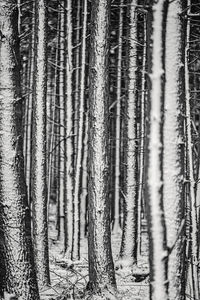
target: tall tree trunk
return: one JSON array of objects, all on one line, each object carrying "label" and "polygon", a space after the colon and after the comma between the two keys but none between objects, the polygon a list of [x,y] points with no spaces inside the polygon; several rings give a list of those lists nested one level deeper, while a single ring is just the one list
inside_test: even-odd
[{"label": "tall tree trunk", "polygon": [[79,108],[78,121],[78,135],[77,152],[76,165],[75,176],[74,199],[74,220],[73,224],[74,228],[73,249],[73,258],[80,259],[80,191],[81,183],[82,169],[83,147],[83,143],[84,131],[85,127],[84,124],[85,90],[85,76],[86,54],[86,41],[87,19],[87,0],[84,0],[83,17],[82,41],[81,57],[81,61],[80,92]]},{"label": "tall tree trunk", "polygon": [[88,234],[89,274],[89,278],[91,287],[96,292],[112,285],[115,286],[115,278],[111,247],[110,218],[110,203],[108,195],[108,117],[108,60],[109,46],[108,42],[109,36],[109,28],[110,0],[94,0],[92,3],[91,28],[91,43],[89,71],[89,76],[90,80],[89,87],[89,156],[88,162],[89,174],[89,230]]},{"label": "tall tree trunk", "polygon": [[67,256],[72,259],[73,243],[73,237],[74,207],[74,152],[74,135],[73,137],[74,129],[74,124],[73,119],[74,121],[73,100],[73,84],[72,80],[73,80],[72,76],[73,70],[73,59],[72,30],[72,0],[68,0],[66,4],[66,30],[65,28],[66,36],[66,89],[65,114],[66,124],[66,159],[66,179],[65,184],[66,186],[65,191],[66,195],[65,204],[65,224],[67,232],[67,245],[66,243]]},{"label": "tall tree trunk", "polygon": [[0,145],[0,239],[0,285],[4,287],[8,291],[16,294],[21,299],[39,299],[36,275],[34,268],[33,253],[30,228],[30,216],[28,207],[26,186],[24,172],[22,121],[22,99],[20,91],[20,62],[18,32],[16,27],[18,13],[15,4],[11,1],[6,0],[1,2],[0,11],[0,18],[1,22],[0,29],[1,34],[0,49]]},{"label": "tall tree trunk", "polygon": [[118,233],[120,230],[119,218],[120,216],[120,192],[121,194],[120,185],[120,160],[121,152],[120,154],[121,144],[121,111],[121,94],[122,72],[122,56],[123,36],[122,38],[123,30],[123,21],[124,9],[123,4],[124,6],[124,0],[120,0],[119,17],[119,22],[118,43],[118,51],[117,72],[117,87],[116,96],[117,100],[116,109],[116,134],[115,155],[115,198],[114,209],[115,207],[114,214],[114,227],[113,229],[114,233]]},{"label": "tall tree trunk", "polygon": [[[189,194],[190,216],[190,230],[191,258],[191,262],[190,264],[192,281],[193,297],[196,299],[198,299],[200,295],[199,292],[199,287],[198,254],[198,238],[197,215],[196,198],[195,191],[196,185],[194,176],[193,165],[192,141],[191,113],[190,106],[190,99],[189,76],[189,54],[190,32],[190,19],[188,19],[187,22],[186,38],[185,57],[185,78],[186,100],[186,134],[187,138],[186,142],[187,154],[187,158],[189,187]],[[190,13],[191,4],[191,0],[187,0],[187,7],[189,8],[188,13]]]},{"label": "tall tree trunk", "polygon": [[47,178],[46,169],[46,92],[47,86],[46,82],[47,78],[47,65],[46,28],[46,2],[42,0],[37,0],[35,4],[35,58],[34,83],[35,81],[33,104],[33,138],[32,157],[33,161],[32,168],[32,180],[33,216],[33,227],[34,249],[36,264],[36,268],[39,286],[40,290],[44,286],[49,284],[50,280],[49,271],[48,235],[47,208],[47,189],[46,182]]},{"label": "tall tree trunk", "polygon": [[126,138],[125,145],[125,161],[126,167],[124,183],[124,215],[123,224],[122,241],[120,255],[123,264],[130,266],[137,262],[137,216],[137,191],[138,187],[137,182],[137,146],[136,142],[137,132],[136,116],[137,86],[137,1],[130,1],[129,17],[128,42],[128,64],[127,62],[128,67],[127,86],[128,92],[126,106],[125,134]]},{"label": "tall tree trunk", "polygon": [[164,59],[164,50],[165,30],[164,26],[165,22],[165,17],[167,13],[167,9],[166,7],[167,1],[163,0],[153,1],[153,9],[152,32],[151,37],[152,43],[151,72],[150,76],[151,82],[149,106],[149,116],[147,150],[147,198],[146,200],[148,208],[147,219],[148,223],[149,243],[150,280],[150,295],[151,299],[158,300],[162,299],[167,300],[168,296],[167,269],[167,259],[168,255],[166,241],[166,232],[163,208],[163,125],[163,115],[162,115],[164,100],[164,67],[163,63]]},{"label": "tall tree trunk", "polygon": [[138,214],[138,221],[137,238],[138,236],[137,245],[137,257],[139,258],[141,251],[142,236],[141,231],[141,221],[142,223],[141,215],[143,204],[144,179],[144,157],[145,135],[145,111],[146,89],[146,78],[145,74],[147,65],[146,63],[147,41],[147,21],[146,14],[145,13],[144,18],[143,41],[143,51],[142,66],[141,91],[140,112],[140,136],[139,157],[139,173],[138,194],[138,204],[137,202],[138,210],[137,208]]},{"label": "tall tree trunk", "polygon": [[65,220],[65,208],[64,210],[65,202],[65,193],[66,167],[65,169],[66,162],[65,158],[66,148],[65,138],[66,134],[65,121],[65,91],[66,87],[65,76],[65,5],[65,0],[60,0],[60,21],[59,44],[59,50],[60,48],[59,55],[59,118],[60,122],[59,135],[59,175],[59,200],[58,198],[59,206],[59,229],[60,229],[58,237],[62,245],[62,250],[65,251],[66,249],[66,228],[64,220]]},{"label": "tall tree trunk", "polygon": [[184,60],[184,27],[183,21],[180,15],[183,9],[183,4],[181,0],[177,0],[169,4],[166,23],[165,70],[165,100],[164,109],[165,113],[163,133],[163,141],[164,145],[163,156],[163,198],[167,236],[167,243],[170,253],[168,259],[169,300],[184,299],[184,288],[185,284],[184,279],[184,244],[183,240],[185,233],[183,220],[184,216],[184,156],[184,138],[183,117],[185,109],[184,104]]}]

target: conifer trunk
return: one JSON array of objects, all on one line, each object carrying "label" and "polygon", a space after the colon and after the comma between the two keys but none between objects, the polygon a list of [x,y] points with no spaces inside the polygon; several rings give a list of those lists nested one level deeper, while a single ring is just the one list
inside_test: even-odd
[{"label": "conifer trunk", "polygon": [[[166,81],[165,86],[165,100],[164,109],[165,113],[163,133],[163,141],[164,145],[163,156],[163,198],[167,236],[167,244],[170,249],[173,248],[168,258],[169,299],[173,300],[178,299],[184,299],[184,244],[183,240],[185,233],[185,224],[183,224],[184,216],[184,209],[185,205],[184,200],[184,128],[184,121],[183,116],[185,111],[184,102],[185,95],[184,90],[184,41],[184,28],[183,19],[179,17],[183,9],[182,1],[177,0],[169,4],[166,25],[166,44],[165,59],[166,73],[165,77]],[[182,228],[181,233],[179,228]]]},{"label": "conifer trunk", "polygon": [[26,186],[24,172],[22,120],[22,102],[20,80],[20,63],[19,44],[17,26],[16,27],[18,13],[15,4],[11,1],[6,0],[1,2],[0,11],[0,18],[1,22],[0,29],[1,34],[0,49],[0,229],[0,281],[1,293],[3,288],[24,300],[28,300],[39,299],[36,275],[34,268],[33,253],[30,228],[30,214],[28,206]]},{"label": "conifer trunk", "polygon": [[40,290],[44,286],[49,284],[50,280],[49,269],[48,235],[47,208],[47,183],[46,160],[46,103],[47,81],[47,65],[46,28],[46,0],[37,0],[35,4],[35,61],[34,80],[35,86],[34,86],[33,109],[33,136],[32,159],[32,187],[33,209],[33,229],[34,251],[36,263],[36,268],[39,286]]},{"label": "conifer trunk", "polygon": [[163,114],[162,116],[164,101],[164,67],[163,63],[164,59],[164,50],[165,30],[164,25],[167,12],[167,1],[163,0],[153,1],[153,8],[152,32],[151,37],[152,43],[151,66],[151,70],[150,77],[151,81],[149,105],[149,120],[148,129],[147,152],[147,188],[146,201],[148,210],[147,214],[149,241],[150,282],[150,298],[154,300],[168,300],[167,263],[168,254],[166,242],[166,232],[163,207]]},{"label": "conifer trunk", "polygon": [[124,211],[123,228],[121,249],[120,256],[122,260],[122,265],[130,266],[137,262],[137,231],[138,227],[137,201],[137,189],[138,191],[137,178],[138,175],[137,170],[137,146],[136,142],[137,132],[136,116],[137,94],[137,24],[137,2],[130,1],[129,15],[128,48],[128,65],[127,88],[128,89],[126,107],[125,134],[126,139],[124,152],[126,167],[124,183]]},{"label": "conifer trunk", "polygon": [[89,274],[90,286],[96,292],[100,291],[113,285],[115,286],[115,278],[111,247],[110,216],[110,203],[108,195],[108,132],[108,90],[108,60],[109,46],[108,42],[109,36],[109,26],[110,4],[110,0],[94,0],[92,3],[91,28],[91,44],[89,70],[89,76],[90,80],[89,85],[89,149],[88,158],[89,180],[88,184],[89,192],[89,227],[88,234]]}]

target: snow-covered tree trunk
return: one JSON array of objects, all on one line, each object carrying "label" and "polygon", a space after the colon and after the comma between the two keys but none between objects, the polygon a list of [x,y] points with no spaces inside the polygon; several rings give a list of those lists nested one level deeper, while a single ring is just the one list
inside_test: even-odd
[{"label": "snow-covered tree trunk", "polygon": [[118,43],[117,74],[117,81],[116,102],[117,100],[116,109],[116,130],[115,135],[116,133],[115,155],[115,190],[114,217],[114,224],[113,231],[117,234],[120,230],[119,218],[120,214],[120,192],[121,194],[120,187],[120,158],[121,152],[120,154],[121,138],[121,94],[122,72],[122,51],[123,39],[122,41],[123,27],[124,1],[120,0],[119,17]]},{"label": "snow-covered tree trunk", "polygon": [[130,266],[137,262],[137,257],[137,192],[138,188],[137,181],[137,146],[136,142],[137,132],[136,116],[137,78],[137,1],[130,1],[128,19],[129,21],[127,55],[128,53],[127,63],[128,67],[127,84],[127,90],[128,88],[126,104],[125,136],[126,138],[124,151],[126,168],[124,182],[124,213],[123,224],[122,241],[120,255],[123,264]]},{"label": "snow-covered tree trunk", "polygon": [[1,293],[3,288],[12,293],[14,293],[21,299],[39,299],[33,255],[30,227],[30,216],[27,199],[27,195],[24,171],[22,120],[22,99],[20,91],[20,62],[18,32],[16,24],[18,13],[15,2],[6,0],[1,2],[0,11],[0,31],[1,35],[0,48],[0,229],[0,281]]},{"label": "snow-covered tree trunk", "polygon": [[164,49],[163,49],[165,37],[165,30],[164,25],[167,12],[167,1],[163,0],[153,1],[152,29],[151,38],[152,42],[151,57],[151,72],[149,75],[151,82],[150,90],[148,136],[147,143],[147,170],[146,174],[147,184],[146,191],[147,215],[149,239],[149,251],[150,273],[150,296],[152,300],[168,299],[167,265],[168,252],[166,242],[166,232],[163,207],[163,126],[163,116],[164,92],[164,67],[163,63],[164,59]]},{"label": "snow-covered tree trunk", "polygon": [[108,98],[108,62],[109,46],[108,42],[109,36],[109,26],[110,4],[110,0],[94,0],[92,3],[91,28],[91,40],[89,71],[89,149],[88,158],[89,180],[88,184],[89,192],[88,198],[89,204],[88,210],[89,214],[88,246],[89,250],[89,279],[91,288],[96,292],[100,291],[113,285],[115,286],[115,278],[111,247],[110,216],[110,203],[108,195],[108,166],[108,106],[109,103]]},{"label": "snow-covered tree trunk", "polygon": [[179,16],[183,10],[183,2],[178,0],[169,4],[166,25],[165,58],[165,97],[164,110],[165,114],[164,118],[163,139],[164,146],[163,153],[163,198],[167,238],[167,246],[171,249],[168,259],[169,300],[184,299],[184,243],[183,239],[185,234],[184,213],[184,129],[184,114],[185,110],[184,103],[184,48],[184,28],[183,19]]},{"label": "snow-covered tree trunk", "polygon": [[33,211],[33,228],[34,250],[36,264],[36,268],[39,286],[40,290],[44,286],[49,284],[50,281],[49,270],[48,234],[47,209],[47,192],[46,153],[46,104],[47,74],[46,69],[47,65],[46,54],[47,56],[46,37],[46,1],[40,0],[35,1],[35,61],[34,80],[35,86],[34,86],[33,109],[33,136],[32,159],[33,160],[32,167],[32,189]]},{"label": "snow-covered tree trunk", "polygon": [[73,224],[74,228],[73,249],[73,258],[78,259],[80,258],[80,190],[82,171],[83,146],[84,129],[85,129],[84,123],[85,91],[85,76],[86,54],[86,41],[87,19],[87,0],[84,0],[83,17],[82,41],[81,56],[81,65],[80,88],[79,108],[78,121],[78,133],[77,152],[76,163],[75,176],[74,199],[74,220]]},{"label": "snow-covered tree trunk", "polygon": [[65,64],[66,68],[66,89],[65,93],[66,97],[65,106],[66,131],[66,138],[65,142],[66,152],[66,165],[65,196],[65,223],[67,235],[66,246],[67,254],[70,259],[72,255],[73,239],[73,233],[74,211],[74,155],[75,151],[74,146],[74,137],[73,135],[74,131],[74,127],[73,94],[73,79],[72,75],[73,71],[73,61],[72,28],[72,0],[68,0],[65,4],[66,12],[66,22],[65,26],[66,38],[66,60]]}]

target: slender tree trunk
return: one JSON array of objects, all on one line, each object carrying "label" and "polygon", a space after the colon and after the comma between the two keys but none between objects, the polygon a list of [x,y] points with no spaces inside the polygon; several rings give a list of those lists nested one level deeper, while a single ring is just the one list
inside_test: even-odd
[{"label": "slender tree trunk", "polygon": [[90,78],[89,89],[89,157],[88,161],[89,175],[89,230],[88,234],[89,264],[89,278],[91,287],[96,292],[100,291],[110,286],[115,286],[115,278],[111,247],[110,218],[110,204],[108,196],[108,123],[108,71],[108,59],[109,47],[108,43],[109,35],[109,23],[110,1],[104,0],[94,0],[92,3],[91,28],[91,43],[89,73]]},{"label": "slender tree trunk", "polygon": [[144,30],[143,37],[144,35],[143,42],[143,49],[142,70],[142,75],[141,82],[142,80],[141,89],[141,98],[140,119],[140,142],[139,163],[139,174],[138,195],[138,226],[137,233],[138,237],[137,246],[137,257],[139,258],[141,251],[142,236],[141,235],[141,224],[142,220],[141,217],[141,213],[143,205],[143,201],[144,181],[144,155],[145,133],[145,110],[146,88],[146,82],[145,78],[146,78],[145,74],[146,70],[146,62],[147,40],[147,22],[146,13],[144,16]]},{"label": "slender tree trunk", "polygon": [[86,229],[88,224],[87,219],[87,213],[88,209],[87,208],[87,204],[88,186],[88,174],[87,169],[88,149],[88,113],[87,111],[85,118],[85,130],[84,128],[85,135],[83,143],[83,150],[82,169],[82,183],[81,188],[82,188],[80,196],[81,206],[81,234],[80,232],[81,238],[84,238],[86,235]]},{"label": "slender tree trunk", "polygon": [[163,207],[163,168],[162,164],[163,160],[163,115],[162,115],[164,100],[164,67],[163,63],[164,59],[164,48],[165,32],[164,23],[167,12],[167,8],[166,7],[167,1],[163,0],[159,0],[153,2],[153,11],[152,32],[151,36],[152,42],[151,72],[150,76],[151,82],[149,108],[149,122],[147,148],[147,199],[146,199],[148,208],[147,219],[148,223],[149,243],[150,278],[150,298],[156,300],[168,300],[167,261],[168,254],[166,242],[166,232]]},{"label": "slender tree trunk", "polygon": [[125,134],[126,138],[125,145],[125,161],[126,167],[124,183],[124,215],[123,224],[122,241],[120,255],[122,261],[122,265],[130,266],[137,262],[137,216],[137,191],[138,187],[137,182],[138,171],[137,160],[137,146],[136,142],[137,132],[136,116],[137,86],[137,10],[137,2],[130,1],[129,20],[128,52],[128,66],[127,87],[128,91],[126,107]]},{"label": "slender tree trunk", "polygon": [[[195,191],[196,185],[194,176],[193,165],[192,142],[191,114],[190,107],[190,99],[189,76],[189,53],[190,31],[190,19],[188,19],[187,24],[186,36],[185,59],[185,78],[186,100],[186,133],[187,139],[186,143],[187,151],[188,177],[189,183],[189,191],[190,213],[190,227],[191,249],[191,266],[190,264],[193,288],[193,295],[197,300],[200,296],[199,291],[198,256],[198,236],[197,219],[197,215],[196,198]],[[187,6],[190,13],[191,2],[190,0],[187,1]]]},{"label": "slender tree trunk", "polygon": [[[47,169],[48,171],[47,190],[47,195],[48,211],[49,209],[49,205],[50,201],[52,184],[54,180],[54,175],[53,177],[54,172],[53,169],[55,164],[54,164],[56,153],[55,155],[56,151],[54,148],[56,144],[55,141],[56,139],[55,134],[56,126],[55,121],[56,123],[56,109],[57,93],[58,87],[57,89],[58,81],[58,59],[59,35],[57,34],[56,50],[55,57],[55,68],[54,75],[52,81],[53,81],[52,88],[53,86],[52,92],[53,92],[51,105],[52,107],[52,116],[50,122],[52,123],[50,133],[49,151],[48,155],[49,157],[48,164],[49,164]],[[58,17],[57,32],[59,29],[59,19]]]},{"label": "slender tree trunk", "polygon": [[120,160],[121,152],[120,154],[121,144],[121,111],[121,94],[122,72],[122,50],[123,42],[122,38],[123,30],[123,22],[124,6],[123,8],[124,1],[120,0],[119,17],[119,22],[118,43],[118,51],[117,72],[117,91],[116,118],[116,135],[115,156],[115,199],[114,208],[115,206],[114,215],[114,227],[113,229],[114,233],[118,233],[120,230],[119,218],[120,214],[120,195],[121,191],[120,190]]},{"label": "slender tree trunk", "polygon": [[33,138],[32,157],[33,161],[32,168],[32,180],[33,216],[33,227],[34,249],[36,264],[36,268],[39,286],[40,290],[44,286],[49,284],[50,280],[49,271],[48,235],[47,208],[47,188],[46,183],[47,179],[46,168],[46,96],[47,82],[46,84],[47,76],[47,64],[46,57],[47,53],[46,40],[46,2],[42,0],[37,0],[35,4],[35,62],[34,79],[35,85],[33,103]]},{"label": "slender tree trunk", "polygon": [[58,237],[62,245],[62,250],[65,251],[66,249],[66,228],[64,220],[65,220],[65,188],[66,172],[65,174],[66,169],[65,164],[66,164],[65,155],[66,151],[65,134],[66,136],[65,123],[65,90],[66,86],[65,77],[65,8],[64,10],[65,1],[63,0],[60,3],[60,30],[59,34],[60,36],[59,50],[60,48],[59,55],[59,118],[60,122],[59,137],[59,191],[59,226],[60,232]]},{"label": "slender tree trunk", "polygon": [[80,92],[78,122],[78,138],[76,166],[75,175],[74,201],[74,220],[73,224],[74,228],[73,249],[73,258],[80,259],[80,191],[81,183],[82,169],[83,147],[83,139],[85,126],[84,125],[85,90],[85,75],[86,53],[86,42],[87,20],[87,0],[84,0],[83,17],[82,41],[81,57],[81,61]]},{"label": "slender tree trunk", "polygon": [[74,158],[76,162],[76,158],[78,143],[78,118],[79,108],[80,88],[80,63],[81,35],[81,25],[82,27],[81,21],[81,17],[83,2],[83,0],[76,0],[76,22],[75,27],[76,25],[75,44],[76,42],[75,49],[75,82],[74,101],[74,134],[75,136],[74,140],[75,154]]},{"label": "slender tree trunk", "polygon": [[31,5],[33,11],[33,15],[31,19],[32,23],[31,26],[32,34],[31,32],[31,37],[29,55],[29,74],[28,81],[29,79],[28,94],[27,112],[26,125],[26,133],[25,150],[26,150],[24,154],[25,156],[25,169],[26,181],[28,193],[28,201],[30,206],[32,200],[31,191],[32,177],[31,179],[32,163],[32,155],[31,151],[32,147],[32,129],[33,112],[32,108],[33,104],[33,93],[34,85],[33,87],[34,67],[34,43],[35,21],[35,4],[33,1],[32,7]]},{"label": "slender tree trunk", "polygon": [[66,243],[67,256],[72,259],[73,244],[74,230],[73,232],[74,212],[74,152],[74,135],[73,137],[74,129],[74,124],[73,119],[74,121],[73,102],[73,84],[72,80],[73,66],[73,59],[72,30],[72,0],[68,0],[66,4],[66,50],[67,55],[66,56],[66,100],[65,104],[66,134],[66,179],[65,186],[66,184],[65,191],[66,195],[65,204],[65,223],[67,234],[67,245]]},{"label": "slender tree trunk", "polygon": [[18,11],[13,1],[1,1],[0,14],[1,25],[0,26],[1,37],[0,46],[0,144],[0,238],[0,285],[4,287],[7,291],[15,294],[22,299],[39,299],[36,275],[34,268],[33,253],[30,228],[30,216],[28,207],[26,186],[24,172],[22,121],[22,98],[20,92],[20,62],[18,32],[16,24],[18,19]]}]

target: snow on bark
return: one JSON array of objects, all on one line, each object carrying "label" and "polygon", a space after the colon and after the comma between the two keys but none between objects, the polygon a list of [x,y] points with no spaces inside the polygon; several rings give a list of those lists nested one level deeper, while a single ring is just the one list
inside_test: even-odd
[{"label": "snow on bark", "polygon": [[151,37],[152,41],[151,72],[150,76],[151,82],[149,107],[150,105],[149,116],[149,122],[147,148],[147,197],[146,201],[148,208],[147,220],[148,222],[149,244],[150,275],[150,295],[151,299],[158,300],[162,299],[167,300],[168,296],[167,267],[167,256],[168,254],[166,244],[166,233],[163,206],[163,172],[162,167],[163,155],[162,134],[163,118],[162,114],[164,97],[164,74],[163,57],[164,53],[163,44],[163,40],[165,37],[165,32],[164,23],[167,9],[166,6],[167,1],[163,0],[159,0],[153,3],[153,11],[152,32]]},{"label": "snow on bark", "polygon": [[184,299],[184,246],[183,242],[185,225],[179,233],[184,217],[184,167],[184,143],[183,139],[184,135],[183,121],[184,109],[184,49],[183,51],[184,43],[183,21],[180,15],[183,10],[183,5],[181,0],[177,0],[169,4],[167,18],[166,27],[165,76],[166,81],[165,86],[165,102],[164,107],[165,115],[164,119],[163,140],[164,145],[163,156],[163,198],[165,217],[167,236],[167,243],[168,247],[173,249],[168,258],[169,300]]},{"label": "snow on bark", "polygon": [[128,53],[128,72],[127,85],[128,93],[126,103],[126,128],[125,132],[126,138],[124,154],[125,156],[126,169],[124,183],[124,215],[123,222],[122,241],[120,255],[123,264],[133,265],[137,260],[137,213],[137,166],[137,148],[136,139],[137,135],[136,116],[136,104],[137,82],[136,83],[137,75],[137,10],[136,6],[138,1],[132,1],[130,6],[129,13],[129,20]]},{"label": "snow on bark", "polygon": [[89,225],[88,234],[89,274],[90,286],[96,292],[110,286],[115,286],[115,278],[111,247],[110,216],[110,203],[108,195],[108,136],[108,96],[109,92],[108,85],[108,61],[109,47],[108,43],[109,33],[109,23],[110,1],[106,0],[96,0],[92,2],[91,29],[91,48],[90,52],[89,75],[90,80],[89,85],[89,149],[88,158],[89,180],[88,184],[89,192],[88,198],[89,206]]},{"label": "snow on bark", "polygon": [[27,195],[24,171],[22,128],[22,98],[20,92],[20,64],[19,45],[17,28],[16,24],[18,15],[16,7],[12,1],[1,1],[0,12],[0,30],[1,34],[0,49],[0,229],[1,227],[0,236],[0,282],[1,290],[4,286],[7,291],[15,294],[22,299],[39,299],[36,277],[33,261],[33,253],[30,228],[30,215],[27,200]]},{"label": "snow on bark", "polygon": [[47,85],[46,82],[47,78],[46,69],[47,65],[46,56],[47,51],[46,44],[46,2],[42,0],[37,0],[35,4],[35,61],[34,80],[35,84],[33,102],[33,138],[32,157],[33,161],[32,166],[32,190],[33,212],[33,228],[34,250],[36,264],[36,268],[39,286],[40,290],[44,286],[49,284],[50,280],[49,273],[49,264],[48,241],[47,203],[47,189],[46,182],[47,178],[46,169],[46,89]]},{"label": "snow on bark", "polygon": [[73,130],[74,132],[73,113],[74,115],[73,108],[73,89],[72,91],[73,85],[72,79],[73,67],[73,56],[72,33],[72,0],[68,0],[66,4],[66,31],[65,29],[66,35],[66,54],[67,52],[66,59],[66,95],[65,108],[66,130],[66,138],[65,142],[66,152],[66,169],[65,192],[66,196],[65,203],[65,223],[67,234],[67,245],[66,243],[67,257],[72,258],[73,237],[74,207],[73,209],[74,201],[74,143]]},{"label": "snow on bark", "polygon": [[120,185],[120,158],[121,152],[120,154],[121,142],[121,109],[121,97],[122,65],[122,47],[123,43],[122,39],[123,29],[123,17],[124,11],[123,13],[124,7],[123,9],[124,1],[120,0],[119,19],[118,45],[118,52],[117,73],[117,93],[116,98],[117,96],[116,113],[116,131],[115,129],[116,134],[115,155],[115,193],[114,214],[114,225],[113,232],[116,234],[121,231],[119,222],[120,210],[120,192],[121,194]]},{"label": "snow on bark", "polygon": [[80,187],[82,172],[83,145],[84,127],[84,113],[85,91],[85,75],[86,53],[86,41],[87,19],[87,0],[84,1],[83,18],[82,41],[81,58],[82,62],[81,63],[80,89],[79,111],[78,118],[78,138],[76,166],[75,175],[74,199],[74,220],[73,224],[74,228],[73,249],[73,258],[80,259]]}]

